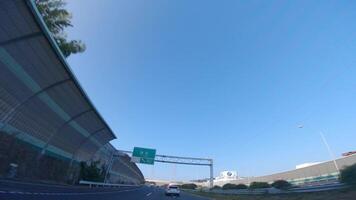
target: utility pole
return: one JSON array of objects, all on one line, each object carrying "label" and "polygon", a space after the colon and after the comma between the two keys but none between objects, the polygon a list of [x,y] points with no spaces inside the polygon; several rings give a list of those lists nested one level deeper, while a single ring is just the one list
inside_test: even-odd
[{"label": "utility pole", "polygon": [[[335,156],[332,151],[322,131],[319,132],[319,133],[322,140],[327,149],[329,154],[333,161],[335,167],[338,173],[340,174],[340,170],[337,163],[335,159]],[[299,125],[298,128],[304,128],[304,125]]]},{"label": "utility pole", "polygon": [[332,151],[322,131],[320,131],[320,135],[328,151],[330,156],[332,159],[334,163],[334,165],[338,173],[340,174],[340,172],[339,168],[335,159],[335,156]]}]

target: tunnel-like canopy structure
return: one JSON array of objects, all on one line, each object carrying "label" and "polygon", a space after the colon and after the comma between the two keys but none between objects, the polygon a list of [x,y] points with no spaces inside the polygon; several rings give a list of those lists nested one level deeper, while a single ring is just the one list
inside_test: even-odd
[{"label": "tunnel-like canopy structure", "polygon": [[[113,183],[130,183],[135,184],[144,182],[144,178],[141,172],[134,163],[132,163],[127,155],[115,156],[118,152],[109,142],[116,138],[113,132],[95,108],[71,71],[65,59],[38,12],[33,0],[0,0],[0,7],[0,177],[9,176],[20,178],[46,180],[61,182],[73,183],[79,179],[82,166],[80,162],[87,162],[98,161],[101,169],[106,168],[106,178]],[[11,169],[17,167],[17,172]]]},{"label": "tunnel-like canopy structure", "polygon": [[115,137],[112,131],[95,108],[74,76],[60,51],[43,22],[31,1],[17,0],[1,0],[0,5],[0,126],[2,131],[36,147],[41,149],[43,153],[49,153],[72,160],[87,161],[102,147]]}]

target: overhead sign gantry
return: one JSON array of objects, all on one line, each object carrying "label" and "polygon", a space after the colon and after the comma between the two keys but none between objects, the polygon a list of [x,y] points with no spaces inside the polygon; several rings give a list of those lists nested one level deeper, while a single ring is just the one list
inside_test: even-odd
[{"label": "overhead sign gantry", "polygon": [[131,154],[132,155],[131,160],[132,161],[137,163],[148,164],[154,164],[154,162],[168,163],[173,164],[191,165],[202,166],[209,166],[210,168],[210,186],[212,189],[213,185],[213,159],[205,158],[184,157],[176,156],[161,155],[157,154],[155,149],[149,149],[145,148],[135,147],[133,151],[128,151],[118,150],[121,152],[126,153],[130,155]]},{"label": "overhead sign gantry", "polygon": [[139,163],[144,164],[148,164],[153,165],[155,160],[156,155],[156,151],[155,149],[151,149],[138,147],[134,147],[131,158],[131,162]]}]

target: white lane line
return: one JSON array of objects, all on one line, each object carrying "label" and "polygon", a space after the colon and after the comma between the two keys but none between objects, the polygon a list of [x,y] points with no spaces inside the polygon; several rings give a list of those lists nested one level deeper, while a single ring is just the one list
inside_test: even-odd
[{"label": "white lane line", "polygon": [[150,193],[146,194],[147,197],[153,194],[152,193],[151,191]]}]

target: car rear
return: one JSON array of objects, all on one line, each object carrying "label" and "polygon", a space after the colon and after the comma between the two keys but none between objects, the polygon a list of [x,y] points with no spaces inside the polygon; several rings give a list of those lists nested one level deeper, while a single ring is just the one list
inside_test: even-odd
[{"label": "car rear", "polygon": [[180,196],[180,190],[178,186],[174,185],[171,185],[167,186],[165,193],[167,196]]}]

